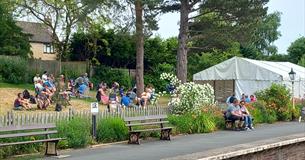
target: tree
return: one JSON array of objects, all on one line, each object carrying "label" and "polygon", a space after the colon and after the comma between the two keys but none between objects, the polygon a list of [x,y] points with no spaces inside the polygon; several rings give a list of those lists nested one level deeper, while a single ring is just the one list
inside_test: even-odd
[{"label": "tree", "polygon": [[135,8],[136,14],[135,12],[136,18],[136,83],[137,91],[137,95],[139,98],[144,91],[144,44],[143,25],[143,21],[142,17],[143,13],[143,7],[142,0],[135,0]]},{"label": "tree", "polygon": [[[58,58],[60,63],[63,58],[63,60],[67,59],[68,55],[68,46],[71,34],[72,34],[79,24],[82,24],[91,20],[90,16],[98,9],[106,5],[107,0],[94,0],[96,1],[88,0],[81,0],[77,1],[73,0],[64,0],[66,1],[58,0],[18,0],[17,2],[18,10],[25,16],[32,16],[38,21],[50,28],[56,51],[58,52]],[[60,69],[61,71],[61,64]]]},{"label": "tree", "polygon": [[[204,39],[206,36],[203,31],[208,28],[206,27],[201,30],[197,30],[192,29],[198,23],[194,23],[198,18],[205,17],[212,17],[217,24],[221,26],[235,27],[239,26],[245,28],[249,27],[249,21],[257,21],[257,19],[266,14],[267,8],[263,6],[269,1],[267,0],[259,0],[255,1],[251,0],[192,0],[180,0],[170,1],[168,0],[164,7],[164,11],[175,11],[180,10],[180,27],[178,39],[179,43],[179,48],[177,52],[177,76],[182,82],[186,82],[187,74],[187,55],[188,51],[189,33],[192,37],[192,32],[196,32],[191,39],[198,38]],[[236,32],[236,37],[239,37],[241,39],[245,38],[243,32]],[[212,33],[226,32],[226,30],[220,30]],[[231,21],[233,25],[227,25],[226,21]],[[189,27],[193,30],[189,31]],[[193,16],[188,16],[192,13]],[[200,46],[200,47],[205,48],[205,46]],[[213,35],[214,38],[218,36]]]},{"label": "tree", "polygon": [[278,29],[280,25],[280,13],[278,12],[273,12],[275,13],[268,14],[262,17],[262,18],[258,23],[256,29],[252,35],[252,39],[251,37],[249,44],[250,43],[254,44],[258,51],[264,55],[268,55],[266,56],[272,55],[277,53],[277,48],[272,43],[278,39],[281,35]]},{"label": "tree", "polygon": [[301,37],[299,38],[293,42],[291,44],[287,50],[288,54],[290,58],[291,62],[295,63],[299,63],[298,62],[305,53],[305,37]]},{"label": "tree", "polygon": [[[128,19],[127,23],[122,24],[127,24],[126,27],[121,27],[125,30],[131,31],[130,30],[133,23],[134,22],[135,22],[136,50],[136,79],[137,93],[139,97],[142,92],[144,92],[144,62],[143,64],[144,58],[144,40],[145,36],[149,37],[151,34],[150,30],[154,30],[158,29],[155,17],[159,14],[157,9],[160,4],[161,4],[163,0],[121,0],[121,5],[119,6],[131,6],[128,8],[129,7],[121,7],[124,11],[128,11],[129,8],[131,10],[131,17],[126,18],[126,16],[121,19],[122,22],[122,20],[126,22],[126,19]],[[135,13],[132,12],[135,11]]]},{"label": "tree", "polygon": [[15,55],[20,56],[26,58],[30,57],[32,53],[30,50],[29,37],[29,35],[22,33],[22,29],[17,26],[15,21],[13,20],[12,15],[10,12],[10,7],[12,7],[7,4],[8,3],[0,2],[0,40],[1,38],[0,45],[0,54],[5,55]]}]

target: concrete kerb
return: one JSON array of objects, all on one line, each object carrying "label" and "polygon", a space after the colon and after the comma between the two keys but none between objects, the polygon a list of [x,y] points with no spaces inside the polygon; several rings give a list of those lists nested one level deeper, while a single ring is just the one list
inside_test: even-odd
[{"label": "concrete kerb", "polygon": [[265,150],[279,147],[297,143],[304,142],[305,142],[305,135],[303,132],[302,134],[298,134],[281,137],[269,139],[268,140],[256,141],[257,142],[243,144],[227,147],[211,150],[190,154],[174,157],[163,159],[164,160],[220,160],[239,156],[258,152]]}]

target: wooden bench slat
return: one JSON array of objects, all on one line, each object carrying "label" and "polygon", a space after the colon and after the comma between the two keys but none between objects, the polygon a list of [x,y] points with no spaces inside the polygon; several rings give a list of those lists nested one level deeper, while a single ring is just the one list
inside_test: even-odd
[{"label": "wooden bench slat", "polygon": [[147,129],[139,130],[135,130],[129,131],[130,133],[139,132],[153,131],[162,130],[172,129],[172,127],[165,127],[161,128],[155,128]]},{"label": "wooden bench slat", "polygon": [[0,147],[13,145],[24,144],[36,143],[41,142],[49,142],[62,140],[64,138],[53,138],[51,139],[46,139],[38,140],[30,141],[16,142],[4,143],[0,143]]},{"label": "wooden bench slat", "polygon": [[46,131],[34,132],[20,133],[6,134],[0,135],[0,138],[10,138],[19,137],[32,136],[39,135],[52,134],[59,133],[55,130],[50,130],[52,131]]},{"label": "wooden bench slat", "polygon": [[15,126],[2,127],[0,128],[0,132],[16,131],[23,130],[27,130],[42,129],[47,129],[56,128],[56,125],[54,124],[42,124],[40,125],[31,125]]},{"label": "wooden bench slat", "polygon": [[125,117],[124,120],[125,122],[134,121],[148,120],[159,119],[166,119],[167,117],[167,115],[159,115],[155,116],[147,116],[133,117]]},{"label": "wooden bench slat", "polygon": [[157,122],[152,122],[138,123],[126,124],[127,127],[134,126],[149,125],[162,124],[169,123],[169,121],[155,121]]}]

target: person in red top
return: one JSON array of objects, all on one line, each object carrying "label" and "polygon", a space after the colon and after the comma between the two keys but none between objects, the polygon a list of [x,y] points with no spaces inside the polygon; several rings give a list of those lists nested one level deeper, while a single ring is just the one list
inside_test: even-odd
[{"label": "person in red top", "polygon": [[256,99],[254,95],[250,95],[250,98],[251,102],[256,102]]},{"label": "person in red top", "polygon": [[26,109],[30,109],[33,107],[31,107],[29,102],[23,98],[23,97],[22,93],[18,93],[17,96],[17,98],[14,102],[14,108],[16,109],[20,109],[24,108]]}]

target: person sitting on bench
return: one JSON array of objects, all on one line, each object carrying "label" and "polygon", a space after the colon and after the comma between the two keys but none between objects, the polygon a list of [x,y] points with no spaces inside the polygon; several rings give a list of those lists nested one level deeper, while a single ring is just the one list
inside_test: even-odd
[{"label": "person sitting on bench", "polygon": [[232,122],[239,121],[238,128],[236,129],[240,129],[242,127],[243,121],[242,123],[243,118],[243,114],[241,113],[239,104],[239,100],[235,98],[233,101],[233,103],[229,105],[228,106],[226,113],[226,118],[229,120],[234,121]]},{"label": "person sitting on bench", "polygon": [[240,101],[240,109],[244,117],[245,125],[245,130],[249,130],[249,129],[253,130],[254,129],[252,121],[252,118],[249,111],[248,110],[245,105],[245,101]]}]

